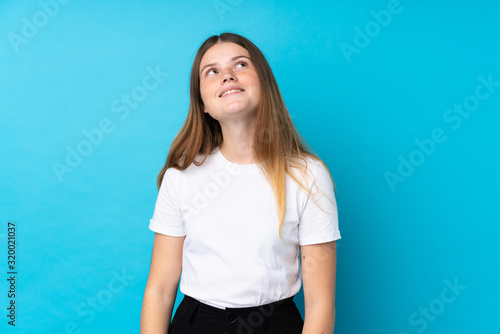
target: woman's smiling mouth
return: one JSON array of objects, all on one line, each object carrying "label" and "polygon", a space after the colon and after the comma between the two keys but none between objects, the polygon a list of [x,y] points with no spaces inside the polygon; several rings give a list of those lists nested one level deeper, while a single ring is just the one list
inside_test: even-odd
[{"label": "woman's smiling mouth", "polygon": [[229,94],[236,93],[244,91],[243,89],[234,87],[231,87],[223,91],[219,97],[224,97],[224,96]]}]

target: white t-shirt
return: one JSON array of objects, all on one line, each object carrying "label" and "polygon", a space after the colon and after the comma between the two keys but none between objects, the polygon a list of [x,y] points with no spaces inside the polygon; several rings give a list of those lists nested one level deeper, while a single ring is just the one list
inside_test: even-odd
[{"label": "white t-shirt", "polygon": [[[306,158],[307,165],[320,189],[332,200],[333,204],[315,187],[313,191],[320,206],[326,213],[320,210],[313,199],[286,173],[286,204],[285,219],[282,232],[283,242],[279,237],[279,223],[273,191],[257,164],[241,165],[230,162],[217,148],[200,167],[192,163],[184,172],[173,168],[167,169],[160,187],[153,215],[149,227],[154,232],[172,236],[186,236],[183,248],[182,268],[180,291],[209,305],[223,309],[227,307],[252,307],[274,302],[294,295],[301,289],[302,277],[299,262],[299,246],[333,241],[341,238],[338,226],[338,217],[333,185],[328,172],[318,160]],[[313,178],[303,179],[299,171],[294,175],[307,181],[307,187],[311,187]],[[202,161],[203,156],[199,154],[195,160]]]}]

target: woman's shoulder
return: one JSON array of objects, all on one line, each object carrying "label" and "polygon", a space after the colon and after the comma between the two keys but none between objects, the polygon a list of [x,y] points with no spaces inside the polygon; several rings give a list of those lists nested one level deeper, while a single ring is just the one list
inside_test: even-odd
[{"label": "woman's shoulder", "polygon": [[183,155],[178,159],[176,164],[167,168],[165,173],[173,176],[177,176],[186,175],[193,172],[199,168],[204,165],[205,159],[205,155],[201,153],[197,153],[194,158],[192,162],[188,166],[184,168],[184,162],[187,156]]},{"label": "woman's shoulder", "polygon": [[295,157],[290,160],[290,170],[293,172],[295,176],[300,178],[308,183],[312,181],[317,173],[319,169],[321,170],[325,169],[324,163],[319,157],[312,155],[304,154],[299,157]]},{"label": "woman's shoulder", "polygon": [[290,167],[297,169],[303,170],[309,172],[313,172],[319,167],[325,163],[318,157],[314,155],[310,154],[303,154],[299,157],[294,157],[290,159]]}]

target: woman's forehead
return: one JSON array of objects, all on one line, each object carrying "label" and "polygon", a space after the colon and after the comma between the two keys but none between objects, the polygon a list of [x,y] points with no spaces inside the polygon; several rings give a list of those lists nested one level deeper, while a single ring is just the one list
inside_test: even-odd
[{"label": "woman's forehead", "polygon": [[247,50],[241,46],[235,43],[229,42],[221,42],[215,44],[206,51],[200,62],[200,66],[204,66],[205,64],[228,60],[240,55],[244,56],[249,57],[249,54]]}]

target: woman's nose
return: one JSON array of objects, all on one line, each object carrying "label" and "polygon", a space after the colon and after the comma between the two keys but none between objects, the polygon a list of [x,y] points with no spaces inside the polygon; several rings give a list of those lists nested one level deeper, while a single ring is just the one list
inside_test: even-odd
[{"label": "woman's nose", "polygon": [[236,81],[236,76],[232,73],[233,72],[227,71],[223,74],[222,78],[222,82]]}]

